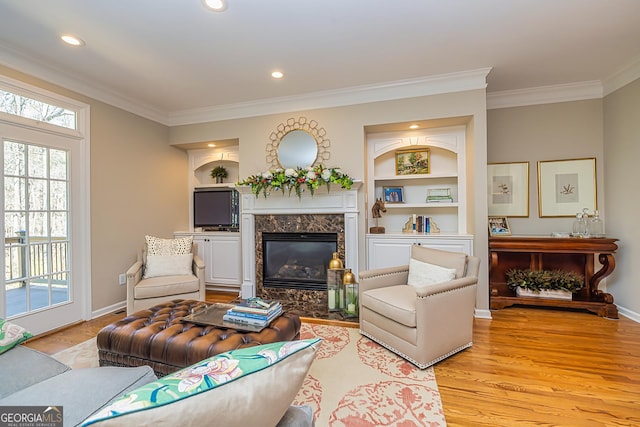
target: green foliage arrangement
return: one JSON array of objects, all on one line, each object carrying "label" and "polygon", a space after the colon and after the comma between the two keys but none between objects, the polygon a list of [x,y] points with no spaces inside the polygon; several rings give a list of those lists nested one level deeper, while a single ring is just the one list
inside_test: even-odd
[{"label": "green foliage arrangement", "polygon": [[576,292],[584,287],[584,277],[573,272],[569,272],[560,270],[543,270],[519,269],[509,269],[506,273],[508,287],[513,290],[520,288],[536,292],[547,290],[562,290],[572,292]]},{"label": "green foliage arrangement", "polygon": [[273,191],[281,191],[290,195],[292,191],[300,198],[305,189],[309,189],[311,196],[322,184],[326,185],[329,191],[331,183],[339,185],[345,189],[350,189],[353,183],[353,179],[342,172],[340,168],[326,168],[320,164],[314,167],[302,168],[289,168],[285,169],[279,168],[251,176],[237,183],[238,186],[246,185],[250,186],[253,193],[257,198],[261,192],[265,198]]},{"label": "green foliage arrangement", "polygon": [[211,177],[214,178],[218,177],[222,178],[226,178],[228,175],[226,168],[222,166],[217,166],[211,170]]}]

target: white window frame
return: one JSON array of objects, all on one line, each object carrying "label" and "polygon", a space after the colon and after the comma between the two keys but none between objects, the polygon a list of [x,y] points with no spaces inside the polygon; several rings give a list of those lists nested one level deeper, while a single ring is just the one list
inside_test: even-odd
[{"label": "white window frame", "polygon": [[80,163],[80,176],[73,179],[72,186],[78,186],[79,194],[84,195],[76,201],[73,210],[77,228],[80,232],[80,236],[73,236],[75,248],[79,255],[80,265],[72,265],[75,283],[81,283],[83,288],[81,304],[83,321],[91,318],[91,236],[90,195],[90,105],[0,74],[0,87],[4,90],[76,112],[76,130],[0,111],[0,123],[20,126],[31,129],[73,138],[80,141],[80,159],[72,160]]}]

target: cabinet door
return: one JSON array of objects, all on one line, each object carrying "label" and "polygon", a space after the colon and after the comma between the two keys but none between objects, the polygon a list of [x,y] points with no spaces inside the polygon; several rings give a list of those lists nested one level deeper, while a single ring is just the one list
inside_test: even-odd
[{"label": "cabinet door", "polygon": [[435,249],[453,252],[458,252],[465,253],[472,256],[472,242],[471,238],[467,239],[425,238],[420,238],[416,238],[416,243],[420,245]]},{"label": "cabinet door", "polygon": [[373,269],[397,266],[404,265],[408,265],[411,251],[411,245],[414,243],[415,239],[391,238],[368,238],[367,259],[367,270]]},{"label": "cabinet door", "polygon": [[409,264],[411,252],[411,247],[414,243],[420,245],[431,248],[453,252],[460,252],[472,255],[473,242],[472,237],[464,238],[441,238],[410,236],[402,237],[373,237],[367,237],[367,269],[373,269],[405,265]]},{"label": "cabinet door", "polygon": [[205,253],[206,273],[206,283],[241,285],[241,257],[240,240],[239,236],[232,236],[226,237],[213,236],[205,238],[207,241]]}]

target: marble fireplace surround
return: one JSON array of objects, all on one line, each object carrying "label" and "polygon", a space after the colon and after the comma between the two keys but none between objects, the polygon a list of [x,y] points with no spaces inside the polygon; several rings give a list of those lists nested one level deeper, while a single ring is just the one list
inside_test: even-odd
[{"label": "marble fireplace surround", "polygon": [[351,268],[357,276],[358,270],[358,215],[357,192],[362,183],[355,183],[349,191],[333,185],[328,192],[326,187],[318,189],[312,197],[307,191],[301,197],[276,194],[266,198],[261,195],[257,197],[251,193],[249,187],[241,187],[241,225],[243,280],[241,292],[243,298],[254,296],[277,299],[283,303],[285,309],[304,316],[315,317],[324,317],[327,313],[327,291],[318,291],[266,288],[262,288],[262,232],[334,232],[338,234],[338,250],[347,268]]}]

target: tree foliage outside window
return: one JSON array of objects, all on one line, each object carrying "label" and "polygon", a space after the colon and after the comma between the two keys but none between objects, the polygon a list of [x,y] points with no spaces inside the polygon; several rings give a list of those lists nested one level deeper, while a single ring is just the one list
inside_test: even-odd
[{"label": "tree foliage outside window", "polygon": [[60,107],[55,106],[41,101],[17,94],[0,89],[0,111],[18,116],[52,124],[70,129],[76,129],[76,112]]}]

